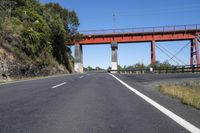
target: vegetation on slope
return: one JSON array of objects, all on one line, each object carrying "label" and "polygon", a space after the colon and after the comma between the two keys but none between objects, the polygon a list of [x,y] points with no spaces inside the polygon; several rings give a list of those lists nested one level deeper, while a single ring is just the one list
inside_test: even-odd
[{"label": "vegetation on slope", "polygon": [[[10,53],[14,55],[15,59],[11,62],[20,62],[17,64],[25,64],[26,68],[24,73],[30,72],[34,68],[43,68],[51,66],[58,70],[58,65],[65,66],[62,68],[71,72],[73,71],[73,58],[71,55],[70,47],[69,49],[63,42],[71,42],[82,37],[76,32],[79,25],[79,21],[77,16],[75,12],[69,10],[62,7],[56,3],[48,3],[43,5],[39,1],[35,0],[1,0],[0,3],[0,48],[5,50]],[[4,59],[8,57],[4,52]],[[2,54],[0,60],[4,60]],[[10,72],[10,76],[14,73]],[[10,69],[16,69],[15,67]],[[20,65],[16,67],[21,67]]]}]

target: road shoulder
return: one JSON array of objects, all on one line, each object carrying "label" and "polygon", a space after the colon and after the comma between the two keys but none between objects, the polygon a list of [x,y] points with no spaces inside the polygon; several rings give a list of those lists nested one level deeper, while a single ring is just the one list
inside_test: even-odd
[{"label": "road shoulder", "polygon": [[[173,112],[179,116],[190,122],[195,125],[195,126],[200,127],[200,111],[196,109],[186,105],[182,104],[179,100],[173,99],[169,97],[162,94],[155,90],[155,86],[157,82],[152,78],[144,79],[147,77],[141,76],[134,76],[128,75],[130,76],[125,75],[115,74],[115,75],[129,85],[137,90],[150,98],[155,101],[162,105],[166,108]],[[166,81],[169,81],[169,77],[168,80]],[[164,82],[164,80],[161,81]],[[151,75],[150,76],[151,78]]]}]

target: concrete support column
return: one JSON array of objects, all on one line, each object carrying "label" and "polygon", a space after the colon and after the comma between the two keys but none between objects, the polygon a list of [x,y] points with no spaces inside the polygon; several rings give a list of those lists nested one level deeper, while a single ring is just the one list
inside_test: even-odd
[{"label": "concrete support column", "polygon": [[83,55],[82,50],[82,45],[76,44],[75,47],[75,57],[74,68],[75,72],[79,73],[83,73],[83,57],[82,53]]},{"label": "concrete support column", "polygon": [[112,42],[111,44],[112,56],[111,60],[112,62],[112,67],[111,65],[112,69],[113,70],[117,70],[118,62],[117,56],[118,44],[116,42]]},{"label": "concrete support column", "polygon": [[200,61],[199,52],[198,39],[196,38],[191,41],[190,56],[190,65],[195,65],[200,66]]},{"label": "concrete support column", "polygon": [[155,42],[154,39],[151,43],[151,64],[155,64],[156,60],[155,47]]}]

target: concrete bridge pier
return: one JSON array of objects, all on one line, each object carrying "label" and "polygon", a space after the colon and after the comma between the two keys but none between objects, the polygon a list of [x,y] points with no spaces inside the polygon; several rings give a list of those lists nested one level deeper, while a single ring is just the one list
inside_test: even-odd
[{"label": "concrete bridge pier", "polygon": [[75,57],[74,68],[75,72],[79,73],[83,73],[83,56],[82,53],[83,55],[82,50],[82,45],[78,44],[75,44]]},{"label": "concrete bridge pier", "polygon": [[[111,65],[112,70],[117,70],[118,63],[117,54],[118,46],[117,42],[112,42],[111,44],[111,48],[112,52],[111,51],[112,54],[112,58],[111,56],[112,65],[111,63],[112,67]],[[114,71],[113,73],[115,73]]]},{"label": "concrete bridge pier", "polygon": [[191,40],[190,53],[190,65],[195,65],[200,66],[200,62],[199,51],[199,45],[198,38],[193,38],[195,39]]}]

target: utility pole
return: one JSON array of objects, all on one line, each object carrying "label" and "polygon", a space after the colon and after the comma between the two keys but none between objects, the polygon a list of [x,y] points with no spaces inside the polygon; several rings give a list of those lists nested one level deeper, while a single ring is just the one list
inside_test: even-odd
[{"label": "utility pole", "polygon": [[113,33],[115,33],[116,25],[116,15],[114,11],[113,13]]}]

